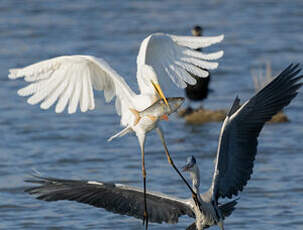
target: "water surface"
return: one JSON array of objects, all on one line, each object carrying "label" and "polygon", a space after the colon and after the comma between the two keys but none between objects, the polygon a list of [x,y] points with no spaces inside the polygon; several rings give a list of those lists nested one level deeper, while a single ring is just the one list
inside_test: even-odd
[{"label": "water surface", "polygon": [[[287,1],[234,0],[230,1],[217,0],[209,1],[192,0],[182,1],[80,1],[4,1],[0,2],[0,112],[0,154],[0,229],[142,229],[142,223],[134,218],[117,215],[85,205],[71,202],[61,202],[49,203],[36,200],[23,192],[27,185],[23,181],[33,168],[54,177],[111,181],[142,187],[139,149],[135,135],[128,135],[111,143],[106,142],[108,137],[120,130],[119,119],[112,105],[105,104],[102,93],[96,93],[96,110],[70,116],[66,114],[56,114],[53,110],[43,111],[37,106],[31,106],[25,103],[26,99],[17,96],[16,90],[25,84],[21,81],[11,81],[7,79],[8,69],[27,65],[45,59],[61,55],[78,54],[88,54],[104,58],[119,72],[136,91],[136,57],[140,43],[149,33],[162,32],[184,35],[189,34],[192,26],[198,24],[204,26],[206,35],[226,34],[224,42],[216,47],[224,49],[225,53],[218,70],[214,71],[211,87],[214,91],[204,105],[208,108],[228,108],[237,94],[243,99],[248,99],[254,92],[250,71],[269,59],[276,74],[292,62],[303,62],[303,2],[299,0]],[[303,134],[303,93],[299,95],[286,110],[291,123],[266,126],[262,132],[253,176],[241,196],[237,209],[226,221],[226,229],[284,229],[303,229],[303,175],[302,170],[303,156],[302,138]],[[208,189],[213,171],[213,160],[216,152],[220,123],[212,123],[201,126],[190,126],[173,116],[169,122],[162,122],[169,148],[177,166],[182,166],[188,155],[196,155],[201,170],[202,190]],[[167,161],[156,133],[152,132],[147,138],[146,159],[148,178],[148,189],[186,198],[190,195]],[[194,221],[184,216],[176,226],[151,224],[149,229],[183,229]]]}]

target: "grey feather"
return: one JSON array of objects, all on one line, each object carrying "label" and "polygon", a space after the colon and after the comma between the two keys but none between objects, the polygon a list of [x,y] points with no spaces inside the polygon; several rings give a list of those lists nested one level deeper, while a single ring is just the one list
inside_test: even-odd
[{"label": "grey feather", "polygon": [[237,96],[234,101],[227,115],[228,117],[229,115],[229,117],[233,114],[241,107],[240,104],[240,100],[238,96]]},{"label": "grey feather", "polygon": [[[133,187],[110,183],[82,181],[78,180],[67,180],[35,176],[34,178],[26,181],[26,182],[38,184],[38,186],[29,188],[24,191],[30,194],[36,195],[38,199],[46,201],[53,201],[66,200],[75,201],[88,204],[96,207],[103,208],[109,211],[123,215],[132,216],[136,218],[143,219],[144,205],[143,191]],[[178,218],[182,215],[188,215],[194,218],[194,214],[189,205],[173,197],[158,193],[147,192],[147,204],[149,217],[149,221],[160,223],[164,222],[171,223],[178,223]]]}]

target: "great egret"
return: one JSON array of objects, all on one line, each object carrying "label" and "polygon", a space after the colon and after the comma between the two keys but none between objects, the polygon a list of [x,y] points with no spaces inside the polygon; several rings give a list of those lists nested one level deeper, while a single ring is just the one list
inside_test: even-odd
[{"label": "great egret", "polygon": [[[131,112],[134,109],[140,111],[148,107],[160,97],[166,101],[164,94],[159,84],[158,77],[161,79],[169,78],[179,87],[185,87],[187,83],[195,85],[196,81],[189,73],[195,74],[200,77],[206,77],[209,73],[200,68],[213,69],[217,68],[218,63],[208,61],[218,59],[223,56],[223,51],[216,52],[207,54],[198,52],[193,49],[209,46],[222,41],[224,35],[209,37],[175,36],[167,34],[157,33],[146,37],[141,44],[137,59],[137,80],[140,91],[139,95],[135,94],[126,83],[123,78],[102,59],[91,56],[78,55],[70,56],[62,56],[43,61],[23,68],[10,70],[9,78],[14,79],[24,77],[24,81],[31,82],[28,86],[19,90],[18,95],[25,96],[33,95],[26,101],[30,104],[36,104],[41,102],[40,108],[44,109],[48,109],[58,100],[55,109],[57,113],[63,112],[68,103],[68,113],[75,113],[79,103],[82,113],[95,108],[94,95],[93,89],[98,90],[104,90],[104,94],[106,102],[110,102],[113,97],[116,96],[116,101],[115,105],[117,112],[121,117],[121,125],[126,127],[120,132],[110,138],[120,137],[129,132],[135,132],[139,142],[142,156],[142,170],[144,189],[146,192],[146,174],[144,158],[144,146],[146,133],[155,128],[160,136],[162,142],[169,162],[179,174],[186,183],[186,181],[175,166],[168,152],[162,131],[157,125],[159,120],[153,120],[148,117],[144,117],[135,125],[135,115]],[[145,208],[144,216],[147,224],[148,222],[148,216]]]},{"label": "great egret", "polygon": [[[200,173],[195,157],[189,157],[183,169],[191,174],[193,190],[198,194],[199,205],[191,199],[185,200],[159,193],[151,192],[147,192],[147,200],[150,202],[148,208],[150,221],[160,223],[164,222],[171,223],[176,223],[181,215],[187,215],[196,219],[196,221],[186,229],[191,230],[201,230],[210,226],[217,225],[224,230],[223,223],[224,218],[230,215],[235,208],[238,200],[233,200],[223,204],[218,204],[218,199],[227,197],[231,198],[244,188],[250,178],[253,171],[254,161],[257,151],[258,136],[265,123],[276,113],[289,104],[293,98],[297,95],[297,90],[302,86],[302,82],[298,82],[303,78],[303,75],[297,76],[300,70],[297,65],[290,65],[277,77],[273,80],[249,100],[240,106],[238,96],[235,100],[222,126],[220,134],[213,178],[210,188],[204,194],[200,194]],[[68,180],[35,176],[34,178],[25,181],[39,185],[26,189],[26,192],[36,195],[38,199],[49,201],[67,200],[76,201],[89,204],[97,207],[104,208],[109,211],[138,218],[143,218],[141,214],[144,208],[142,204],[142,190],[137,188],[120,184],[107,183],[95,181],[86,181]]]}]

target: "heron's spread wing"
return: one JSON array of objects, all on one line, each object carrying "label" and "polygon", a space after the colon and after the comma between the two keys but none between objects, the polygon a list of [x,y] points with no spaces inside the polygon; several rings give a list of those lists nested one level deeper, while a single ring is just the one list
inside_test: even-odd
[{"label": "heron's spread wing", "polygon": [[[144,210],[144,204],[143,191],[134,187],[132,187],[120,184],[107,183],[91,181],[65,180],[61,179],[38,177],[37,176],[33,179],[25,181],[38,184],[38,186],[27,189],[26,192],[37,195],[37,199],[48,201],[69,200],[88,204],[96,207],[103,208],[109,211],[142,219]],[[147,192],[147,203],[149,218],[150,221],[160,223],[164,222],[171,223],[176,223],[181,215],[188,215],[193,217],[194,215],[191,209],[189,201],[179,199],[158,193]]]},{"label": "heron's spread wing", "polygon": [[223,56],[223,51],[216,52],[207,54],[196,51],[194,49],[210,46],[211,45],[222,41],[224,36],[223,35],[212,37],[175,36],[167,34],[157,33],[149,36],[142,41],[137,59],[137,78],[141,93],[143,89],[142,84],[144,81],[144,69],[145,65],[151,66],[154,70],[158,78],[162,78],[169,77],[178,87],[185,88],[187,83],[192,85],[196,83],[196,81],[189,73],[193,74],[200,77],[208,77],[208,72],[202,69],[213,69],[217,68],[218,64],[217,62],[211,62],[208,60],[216,60]]},{"label": "heron's spread wing", "polygon": [[41,103],[41,109],[47,109],[57,101],[55,112],[60,113],[68,106],[68,112],[72,113],[76,112],[79,103],[82,112],[89,110],[93,110],[95,106],[94,94],[93,89],[98,90],[103,90],[106,102],[111,101],[114,96],[117,96],[116,104],[117,112],[122,115],[122,120],[124,115],[123,112],[130,113],[127,108],[124,112],[123,107],[132,107],[132,97],[134,93],[128,86],[122,77],[117,74],[104,60],[89,56],[76,55],[72,56],[62,56],[40,62],[23,68],[10,70],[9,78],[14,79],[24,77],[25,81],[30,83],[28,86],[19,90],[18,95],[25,96],[33,95],[28,99],[28,103],[33,104]]},{"label": "heron's spread wing", "polygon": [[226,197],[230,198],[234,195],[238,195],[238,191],[242,191],[253,171],[254,160],[257,152],[257,138],[262,128],[266,121],[270,120],[272,116],[289,104],[296,95],[298,90],[302,84],[298,82],[303,76],[296,76],[299,72],[298,65],[290,65],[281,73],[254,96],[240,107],[238,97],[234,103],[222,126],[219,142],[215,170],[212,185],[210,189],[210,193],[215,200],[221,197]]}]

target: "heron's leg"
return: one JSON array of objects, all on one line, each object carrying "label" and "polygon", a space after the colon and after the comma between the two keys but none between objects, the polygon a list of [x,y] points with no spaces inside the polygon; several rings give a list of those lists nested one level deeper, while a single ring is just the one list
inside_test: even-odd
[{"label": "heron's leg", "polygon": [[166,143],[164,137],[164,135],[160,127],[157,127],[156,130],[158,134],[160,137],[162,143],[164,147],[164,148],[168,161],[179,175],[190,190],[192,194],[192,196],[196,204],[200,207],[200,203],[198,199],[197,194],[193,191],[192,187],[191,187],[183,176],[177,168],[174,163],[168,151]]},{"label": "heron's leg", "polygon": [[145,229],[147,230],[148,228],[148,214],[147,209],[146,192],[146,177],[145,160],[144,150],[145,138],[145,134],[141,134],[137,135],[139,142],[141,152],[142,164],[142,174],[143,178],[144,196],[144,205],[143,222],[143,226],[145,223],[146,228]]}]

